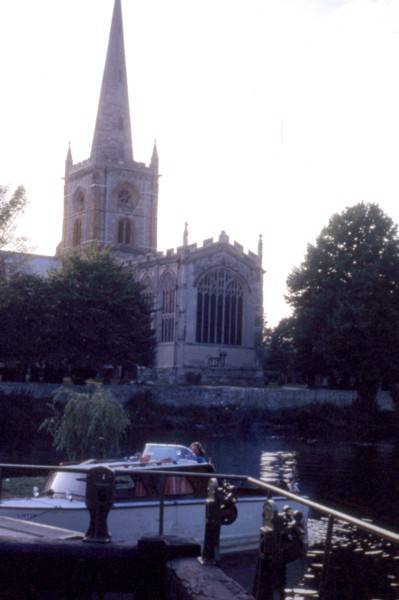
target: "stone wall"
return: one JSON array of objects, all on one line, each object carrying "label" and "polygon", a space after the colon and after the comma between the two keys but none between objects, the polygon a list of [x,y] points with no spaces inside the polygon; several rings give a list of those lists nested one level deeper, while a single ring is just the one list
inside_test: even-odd
[{"label": "stone wall", "polygon": [[[349,406],[357,395],[354,391],[345,390],[312,389],[284,387],[274,388],[270,387],[262,388],[223,386],[192,386],[180,385],[149,386],[139,385],[112,385],[107,386],[123,404],[135,396],[142,396],[144,392],[150,392],[152,399],[162,404],[177,406],[203,405],[208,406],[225,404],[244,405],[253,408],[267,408],[271,410],[280,410],[286,408],[297,408],[314,404],[333,404],[339,406]],[[84,391],[88,388],[82,386],[49,384],[15,383],[0,382],[0,393],[9,394],[19,392],[30,393],[34,399],[47,399],[52,397],[56,391],[65,391],[67,396],[68,390]],[[378,402],[381,409],[386,410],[393,410],[392,401],[388,392],[380,392],[378,396]]]}]

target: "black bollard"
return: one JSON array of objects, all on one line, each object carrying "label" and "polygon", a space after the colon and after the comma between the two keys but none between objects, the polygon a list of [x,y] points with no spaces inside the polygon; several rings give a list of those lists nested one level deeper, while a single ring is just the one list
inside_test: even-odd
[{"label": "black bollard", "polygon": [[83,541],[87,542],[106,543],[110,543],[111,537],[108,531],[107,522],[108,514],[112,507],[114,494],[115,478],[113,471],[107,467],[94,467],[87,472],[86,495],[86,505],[90,515],[90,524]]},{"label": "black bollard", "polygon": [[284,550],[282,541],[284,536],[284,517],[278,513],[275,504],[272,500],[266,500],[263,507],[262,518],[263,523],[260,532],[260,545],[253,590],[253,594],[256,600],[271,600],[282,599],[285,597],[286,563],[284,559]]},{"label": "black bollard", "polygon": [[206,507],[205,520],[206,518],[204,541],[202,555],[199,560],[204,564],[210,564],[215,565],[219,563],[220,557],[220,541],[221,519],[221,502],[222,504],[221,490],[218,485],[218,482],[216,478],[210,478],[208,486],[208,496],[206,502]]},{"label": "black bollard", "polygon": [[205,531],[203,549],[201,558],[199,559],[202,564],[215,565],[219,564],[220,558],[220,533],[222,525],[226,526],[232,524],[237,518],[237,510],[236,505],[237,497],[236,488],[225,481],[220,487],[216,478],[209,479],[208,490],[208,497],[206,503],[205,526]]},{"label": "black bollard", "polygon": [[259,552],[253,589],[253,594],[256,600],[273,600],[273,569],[275,562],[276,544],[276,540],[274,528],[275,515],[277,514],[275,503],[271,500],[265,500],[262,513],[262,526],[260,529],[260,541]]},{"label": "black bollard", "polygon": [[291,507],[285,506],[279,515],[280,519],[281,539],[282,561],[286,563],[294,561],[305,556],[307,547],[307,533],[302,512],[297,510],[294,511]]},{"label": "black bollard", "polygon": [[304,556],[306,549],[306,530],[301,512],[292,510],[289,506],[285,506],[282,512],[278,514],[274,501],[268,500],[264,502],[263,513],[263,524],[260,530],[260,548],[253,590],[253,594],[257,600],[264,600],[285,599],[286,567],[287,563],[298,559]]}]

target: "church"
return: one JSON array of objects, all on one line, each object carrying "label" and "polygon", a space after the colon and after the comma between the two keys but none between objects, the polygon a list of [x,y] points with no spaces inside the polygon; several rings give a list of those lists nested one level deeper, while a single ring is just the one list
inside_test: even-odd
[{"label": "church", "polygon": [[[28,255],[23,262],[23,269],[43,275],[60,265],[63,255],[91,244],[109,248],[116,258],[129,266],[144,285],[146,296],[153,309],[154,328],[156,333],[156,355],[154,367],[149,375],[155,382],[256,385],[262,383],[263,377],[257,354],[262,332],[263,318],[263,294],[262,241],[260,237],[257,254],[245,251],[240,243],[232,242],[223,230],[217,239],[206,239],[200,245],[189,243],[187,225],[179,247],[162,252],[157,249],[159,160],[156,144],[149,164],[135,161],[133,151],[124,42],[121,0],[115,1],[90,159],[74,164],[70,147],[66,157],[62,238],[55,257]],[[6,274],[18,258],[11,253],[1,252],[0,259]]]}]

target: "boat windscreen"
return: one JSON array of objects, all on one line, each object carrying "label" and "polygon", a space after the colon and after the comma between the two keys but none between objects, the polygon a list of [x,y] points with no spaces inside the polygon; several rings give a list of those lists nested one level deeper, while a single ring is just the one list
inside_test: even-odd
[{"label": "boat windscreen", "polygon": [[164,461],[169,460],[172,462],[177,462],[182,459],[187,460],[196,461],[196,458],[193,452],[188,448],[184,446],[167,444],[159,444],[149,443],[145,445],[143,452],[143,456],[149,456],[151,461]]},{"label": "boat windscreen", "polygon": [[50,475],[46,483],[44,491],[45,493],[51,491],[53,495],[70,496],[68,495],[85,497],[86,485],[86,477],[84,473],[70,473],[57,471]]}]

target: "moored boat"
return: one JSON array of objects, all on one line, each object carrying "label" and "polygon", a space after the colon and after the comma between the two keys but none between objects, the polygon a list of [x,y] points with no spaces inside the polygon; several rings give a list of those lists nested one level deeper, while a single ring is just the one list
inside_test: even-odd
[{"label": "moored boat", "polygon": [[[204,537],[205,521],[205,508],[209,478],[202,475],[215,473],[215,468],[208,460],[200,459],[188,447],[171,444],[146,444],[142,454],[119,460],[90,460],[73,466],[81,468],[83,473],[55,470],[49,474],[43,489],[29,498],[12,498],[1,501],[0,515],[42,523],[53,526],[87,532],[90,518],[86,505],[86,473],[95,467],[107,467],[115,472],[115,484],[113,506],[108,516],[108,527],[114,541],[137,542],[142,536],[163,534],[194,538],[202,543]],[[266,497],[264,492],[237,477],[233,482],[236,490],[237,518],[229,525],[221,528],[220,547],[222,553],[237,552],[255,549],[259,542],[259,530],[262,523],[262,510]],[[280,511],[288,500],[282,496],[273,496],[276,507]],[[289,504],[293,510],[301,510],[306,521],[307,511],[303,506],[290,500]],[[163,514],[160,518],[160,503],[162,497]],[[183,471],[188,475],[176,475]],[[157,470],[157,476],[151,473]]]}]

